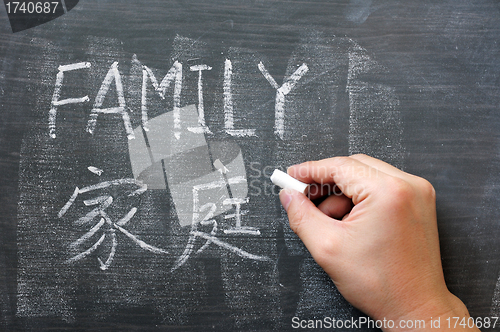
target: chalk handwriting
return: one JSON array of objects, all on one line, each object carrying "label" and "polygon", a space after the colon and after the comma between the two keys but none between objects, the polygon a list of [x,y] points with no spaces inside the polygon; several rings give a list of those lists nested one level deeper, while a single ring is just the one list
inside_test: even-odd
[{"label": "chalk handwriting", "polygon": [[[73,223],[77,225],[91,225],[90,229],[77,239],[69,244],[70,249],[78,250],[83,247],[79,253],[66,260],[69,265],[85,258],[97,250],[106,240],[110,241],[111,249],[106,259],[97,258],[101,270],[107,270],[113,262],[119,243],[117,232],[121,233],[131,240],[142,249],[157,254],[170,254],[167,250],[149,244],[127,230],[126,226],[138,211],[137,207],[131,207],[128,212],[118,220],[113,220],[105,210],[124,197],[131,197],[141,195],[148,189],[141,181],[129,178],[101,182],[97,184],[80,188],[76,187],[72,195],[58,213],[58,217],[62,218],[75,203],[79,196],[87,193],[96,192],[98,196],[83,200],[83,207],[95,207]],[[229,179],[193,186],[193,221],[185,249],[172,268],[172,272],[184,264],[189,258],[195,248],[198,237],[206,241],[196,252],[197,254],[203,252],[211,243],[245,258],[261,261],[270,261],[269,257],[255,255],[221,240],[217,237],[218,227],[215,219],[216,203],[207,203],[199,207],[199,194],[205,190],[224,187],[229,184],[246,183],[245,177],[235,177]],[[248,211],[242,211],[241,205],[248,203],[248,199],[233,198],[224,200],[223,205],[231,204],[235,206],[235,213],[226,215],[225,219],[235,218],[235,227],[223,231],[227,234],[241,234],[260,235],[259,230],[252,227],[245,227],[241,225],[241,217]],[[198,225],[213,227],[209,233],[199,230]],[[98,194],[107,189],[113,189],[115,196],[108,194]],[[120,188],[125,191],[120,195],[116,194]],[[98,238],[94,243],[89,240]],[[83,246],[90,242],[90,246]]]},{"label": "chalk handwriting", "polygon": [[282,140],[285,132],[285,124],[284,120],[285,112],[284,105],[285,107],[285,96],[289,94],[296,85],[299,80],[307,73],[309,69],[307,65],[304,63],[283,83],[281,88],[267,70],[261,61],[258,65],[259,69],[268,81],[272,87],[276,89],[275,112],[275,132]]},{"label": "chalk handwriting", "polygon": [[212,70],[212,68],[206,65],[198,65],[196,66],[191,66],[190,69],[192,71],[198,71],[199,75],[198,80],[198,111],[199,117],[198,122],[199,126],[187,129],[190,131],[196,133],[212,133],[208,128],[205,123],[204,112],[203,89],[202,76],[202,72],[206,70]]},{"label": "chalk handwriting", "polygon": [[[183,253],[178,259],[172,270],[172,271],[183,265],[189,258],[195,249],[198,237],[207,241],[195,252],[200,253],[212,243],[237,255],[246,258],[259,261],[271,261],[269,257],[252,254],[248,252],[221,240],[216,237],[218,226],[217,222],[214,218],[214,213],[217,208],[215,203],[207,203],[199,207],[199,196],[202,191],[217,188],[222,188],[228,185],[240,183],[246,183],[246,178],[242,176],[240,176],[204,184],[193,186],[193,219],[189,238]],[[241,215],[247,213],[241,211],[241,204],[248,203],[248,198],[244,199],[232,198],[224,200],[224,204],[235,204],[235,214],[226,215],[224,219],[235,218],[236,222],[236,227],[224,231],[225,234],[237,234],[260,235],[260,231],[252,227],[241,227]],[[212,230],[208,233],[199,230],[197,225],[212,226]],[[203,217],[200,214],[205,213]]]},{"label": "chalk handwriting", "polygon": [[161,98],[165,100],[165,94],[172,81],[175,81],[174,85],[173,102],[173,107],[174,127],[175,131],[174,135],[178,140],[180,137],[181,122],[180,117],[180,107],[182,87],[182,64],[176,61],[164,77],[159,85],[157,80],[151,69],[146,66],[143,66],[143,71],[142,94],[141,101],[142,123],[144,130],[148,131],[147,94],[147,82],[148,76],[151,81],[154,88]]},{"label": "chalk handwriting", "polygon": [[[129,139],[133,139],[135,137],[127,110],[121,78],[118,68],[118,62],[114,62],[108,72],[96,96],[93,108],[90,115],[87,126],[87,131],[92,134],[95,128],[98,115],[101,114],[118,114],[122,115],[125,128]],[[107,93],[113,80],[115,81],[116,90],[118,98],[119,107],[108,108],[104,109],[101,108]]]},{"label": "chalk handwriting", "polygon": [[[160,253],[167,254],[167,251],[148,244],[137,237],[123,227],[133,218],[137,211],[137,207],[132,207],[127,214],[117,221],[113,221],[105,210],[118,198],[111,195],[101,195],[82,202],[86,206],[97,206],[84,216],[77,219],[74,223],[78,225],[90,224],[97,219],[100,219],[89,231],[70,244],[70,249],[76,249],[80,247],[100,231],[103,233],[95,243],[85,250],[67,260],[66,263],[72,263],[80,260],[88,256],[93,252],[109,237],[111,241],[111,249],[107,258],[104,262],[98,257],[97,259],[102,270],[107,270],[114,258],[118,244],[116,230],[122,233],[143,249],[156,253]],[[126,178],[98,183],[98,184],[81,188],[76,187],[74,193],[59,212],[57,217],[62,218],[71,206],[72,206],[79,195],[113,187],[124,187],[129,190],[134,187],[138,188],[125,195],[130,197],[143,194],[148,188],[139,181],[134,179]],[[104,226],[108,229],[102,230]]]},{"label": "chalk handwriting", "polygon": [[225,131],[229,134],[236,137],[255,136],[255,129],[234,129],[234,122],[233,105],[231,85],[232,85],[232,64],[230,60],[226,58],[225,62],[224,77],[223,89],[224,101]]},{"label": "chalk handwriting", "polygon": [[[114,62],[108,71],[96,96],[87,124],[86,132],[93,134],[96,127],[97,120],[100,114],[116,114],[121,115],[128,139],[135,139],[125,98],[121,75],[118,68],[118,62]],[[181,96],[183,81],[183,65],[176,60],[159,85],[152,70],[146,66],[143,66],[143,72],[141,100],[141,115],[143,130],[148,131],[147,87],[149,80],[160,97],[165,100],[165,92],[174,81],[173,98],[174,135],[176,139],[180,139],[182,125],[181,120]],[[274,133],[283,140],[285,129],[285,98],[296,86],[299,81],[309,70],[308,66],[304,63],[289,77],[285,79],[281,87],[267,70],[261,61],[257,66],[265,78],[276,91],[275,104],[275,118]],[[64,76],[64,72],[68,71],[91,68],[91,64],[86,61],[77,63],[59,66],[49,114],[49,134],[51,138],[56,138],[56,120],[58,109],[62,105],[85,103],[89,101],[88,96],[60,100]],[[231,60],[226,59],[224,63],[223,92],[223,98],[224,126],[225,132],[234,137],[241,137],[256,136],[256,129],[235,129],[232,84],[233,69]],[[208,134],[212,133],[206,124],[203,95],[203,71],[209,71],[213,68],[205,64],[190,66],[190,71],[198,72],[198,126],[188,128],[188,130],[195,133]],[[103,102],[114,80],[118,102],[118,107],[102,108]]]},{"label": "chalk handwriting", "polygon": [[104,171],[103,170],[93,166],[89,166],[88,169],[88,170],[97,175],[100,176],[102,175]]},{"label": "chalk handwriting", "polygon": [[56,77],[56,82],[51,104],[51,108],[49,112],[49,134],[51,138],[56,138],[56,122],[57,110],[58,106],[70,104],[82,103],[87,102],[90,100],[88,96],[86,96],[79,98],[70,98],[62,100],[59,100],[61,94],[61,90],[64,77],[64,72],[86,68],[90,68],[91,64],[88,62],[81,62],[68,65],[61,65],[58,69],[59,71]]}]

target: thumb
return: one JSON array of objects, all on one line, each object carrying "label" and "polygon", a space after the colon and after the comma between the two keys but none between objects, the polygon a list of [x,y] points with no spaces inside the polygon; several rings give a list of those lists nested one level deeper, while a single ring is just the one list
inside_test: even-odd
[{"label": "thumb", "polygon": [[335,226],[339,221],[331,218],[324,214],[304,195],[296,190],[285,189],[280,191],[280,200],[288,215],[290,228],[298,235],[312,255],[315,260],[322,266],[322,259],[327,254],[331,254],[338,242],[336,239]]}]

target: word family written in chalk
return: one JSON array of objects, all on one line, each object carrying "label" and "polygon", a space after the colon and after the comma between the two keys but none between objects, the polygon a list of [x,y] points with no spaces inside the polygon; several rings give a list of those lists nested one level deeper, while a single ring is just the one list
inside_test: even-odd
[{"label": "word family written in chalk", "polygon": [[[100,115],[111,114],[121,116],[126,133],[129,139],[135,139],[129,112],[134,112],[127,105],[118,62],[114,62],[110,67],[95,97],[86,127],[88,133],[93,134],[95,130],[97,121]],[[172,109],[174,122],[175,136],[179,140],[182,127],[181,100],[181,95],[183,87],[183,64],[176,60],[160,82],[151,69],[143,64],[142,69],[142,86],[137,90],[141,92],[141,121],[143,129],[148,132],[148,87],[152,87],[161,100],[166,98],[167,90],[172,91],[173,102]],[[285,131],[285,105],[286,97],[309,70],[307,64],[303,63],[289,77],[285,78],[281,87],[267,70],[261,61],[256,67],[263,77],[263,82],[268,82],[276,91],[274,132],[279,138],[283,139]],[[64,111],[64,106],[72,104],[86,104],[91,102],[89,96],[78,96],[71,98],[61,99],[64,84],[72,84],[65,81],[65,73],[76,71],[87,70],[92,67],[91,62],[81,62],[59,66],[50,108],[48,121],[50,138],[57,138],[57,117],[59,112]],[[256,136],[256,129],[235,129],[232,82],[233,72],[233,66],[230,59],[226,59],[224,63],[223,84],[223,92],[224,131],[228,134],[235,137],[247,137]],[[203,85],[203,73],[213,68],[205,64],[189,66],[189,71],[198,73],[198,82],[197,86],[198,98],[198,126],[186,129],[194,133],[207,134],[212,133],[206,124],[205,117]],[[104,101],[113,84],[116,91],[117,102],[114,107],[103,108]]]}]

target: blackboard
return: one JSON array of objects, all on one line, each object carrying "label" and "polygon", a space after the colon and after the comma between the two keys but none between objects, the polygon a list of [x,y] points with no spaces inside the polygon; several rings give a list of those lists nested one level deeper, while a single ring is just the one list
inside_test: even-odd
[{"label": "blackboard", "polygon": [[0,329],[8,331],[80,330],[84,331],[293,330],[292,319],[358,318],[364,315],[349,305],[290,229],[269,176],[273,170],[304,161],[364,152],[431,181],[436,190],[442,260],[448,288],[466,303],[473,317],[500,316],[500,198],[500,4],[497,0],[389,1],[384,0],[306,1],[188,1],[81,0],[63,15],[39,26],[13,33],[5,9],[0,9]]}]

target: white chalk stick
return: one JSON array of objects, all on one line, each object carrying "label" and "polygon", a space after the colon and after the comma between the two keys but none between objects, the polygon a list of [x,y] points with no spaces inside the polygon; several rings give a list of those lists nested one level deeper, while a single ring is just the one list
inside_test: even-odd
[{"label": "white chalk stick", "polygon": [[278,186],[284,189],[292,189],[301,192],[306,196],[309,185],[300,181],[281,171],[276,168],[270,178],[273,183]]}]

